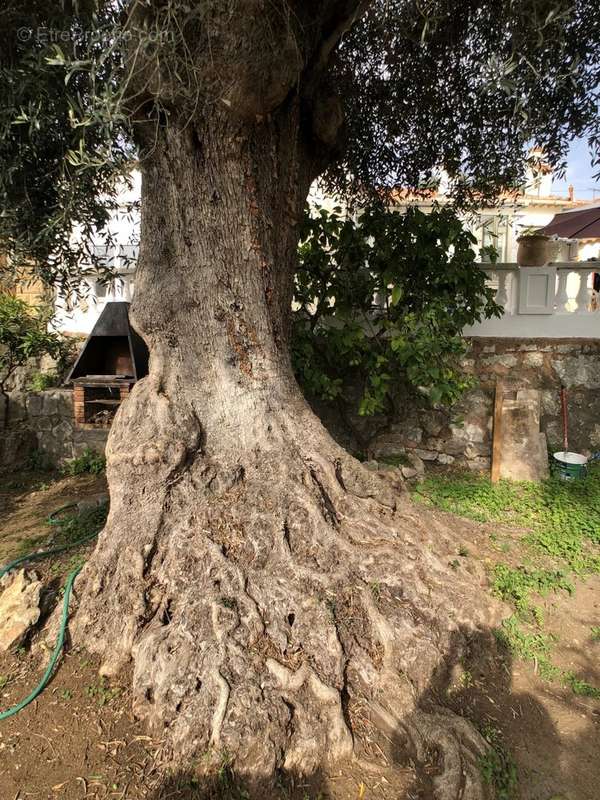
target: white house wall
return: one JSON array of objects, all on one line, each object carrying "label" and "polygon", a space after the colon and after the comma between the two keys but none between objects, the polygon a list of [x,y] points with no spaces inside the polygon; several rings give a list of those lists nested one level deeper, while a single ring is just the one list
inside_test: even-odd
[{"label": "white house wall", "polygon": [[[133,255],[136,255],[139,239],[140,222],[139,203],[141,192],[141,174],[135,170],[131,176],[131,186],[124,185],[118,195],[119,209],[110,219],[106,232],[98,232],[91,244],[99,247],[108,246],[116,262],[115,280],[108,284],[91,276],[83,279],[79,288],[78,298],[67,297],[59,291],[56,296],[54,325],[59,331],[69,334],[88,335],[91,331],[103,310],[106,303],[111,300],[130,301],[135,290],[135,264],[119,257],[119,248],[123,247]],[[73,235],[75,240],[82,233],[75,230]]]}]

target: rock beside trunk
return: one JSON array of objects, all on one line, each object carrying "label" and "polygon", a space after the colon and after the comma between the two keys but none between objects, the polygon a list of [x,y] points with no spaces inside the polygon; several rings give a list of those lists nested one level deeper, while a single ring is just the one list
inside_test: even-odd
[{"label": "rock beside trunk", "polygon": [[40,595],[42,584],[34,574],[26,574],[25,570],[18,570],[0,596],[0,651],[5,652],[21,643],[32,626],[36,624],[40,616]]}]

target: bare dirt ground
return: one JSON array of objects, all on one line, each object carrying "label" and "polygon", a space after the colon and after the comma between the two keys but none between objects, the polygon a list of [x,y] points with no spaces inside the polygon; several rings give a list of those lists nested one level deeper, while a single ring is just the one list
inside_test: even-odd
[{"label": "bare dirt ground", "polygon": [[[401,763],[405,755],[395,752],[393,741],[370,740],[363,762],[344,765],[329,773],[305,778],[283,776],[279,788],[252,788],[234,778],[225,759],[218,777],[209,786],[197,772],[166,775],[162,768],[161,741],[149,737],[132,717],[126,675],[119,684],[108,684],[98,678],[96,664],[83,652],[69,651],[45,692],[23,712],[0,723],[0,800],[99,800],[110,797],[114,800],[244,800],[255,796],[285,800],[428,800],[431,796],[426,779],[417,780],[410,763]],[[480,726],[497,730],[517,765],[519,785],[515,795],[498,796],[500,800],[600,800],[600,700],[575,696],[571,690],[543,680],[536,674],[536,663],[514,661],[497,647],[492,634],[473,638],[468,657],[456,661],[431,691],[432,700],[439,699]],[[71,478],[25,473],[0,477],[0,565],[28,546],[38,547],[48,539],[47,515],[61,505],[104,492],[104,479],[88,475]],[[600,687],[600,642],[591,637],[590,628],[600,625],[600,575],[578,583],[574,594],[553,593],[539,603],[544,606],[546,630],[557,637],[552,659],[557,665]],[[460,569],[479,570],[500,561],[520,561],[522,531],[473,522],[438,512],[456,533],[457,550],[469,555],[458,559]],[[0,656],[0,711],[14,704],[34,688],[49,657],[36,633],[19,651]],[[69,555],[34,567],[49,588],[47,597],[57,602],[69,565]],[[510,555],[499,553],[497,541],[510,542]]]},{"label": "bare dirt ground", "polygon": [[63,505],[95,497],[107,491],[105,476],[85,474],[74,477],[65,477],[45,471],[41,472],[24,471],[16,473],[0,473],[0,565],[18,555],[20,551],[29,552],[41,547],[51,532],[46,522],[48,515]]}]

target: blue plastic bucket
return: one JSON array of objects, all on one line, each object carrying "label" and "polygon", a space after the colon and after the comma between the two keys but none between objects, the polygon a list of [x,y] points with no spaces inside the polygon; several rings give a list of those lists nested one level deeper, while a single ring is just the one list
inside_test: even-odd
[{"label": "blue plastic bucket", "polygon": [[564,480],[575,480],[583,478],[587,475],[587,468],[588,458],[578,453],[566,452],[561,451],[553,454],[555,472]]}]

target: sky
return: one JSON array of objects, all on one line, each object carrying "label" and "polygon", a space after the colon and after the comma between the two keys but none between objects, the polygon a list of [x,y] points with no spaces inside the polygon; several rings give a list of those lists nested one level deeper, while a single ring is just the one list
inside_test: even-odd
[{"label": "sky", "polygon": [[600,200],[600,180],[594,180],[593,175],[600,167],[591,167],[591,155],[586,141],[581,139],[573,141],[567,161],[567,170],[564,180],[554,180],[552,186],[552,193],[566,196],[569,183],[574,186],[575,199],[588,200],[596,199]]}]

